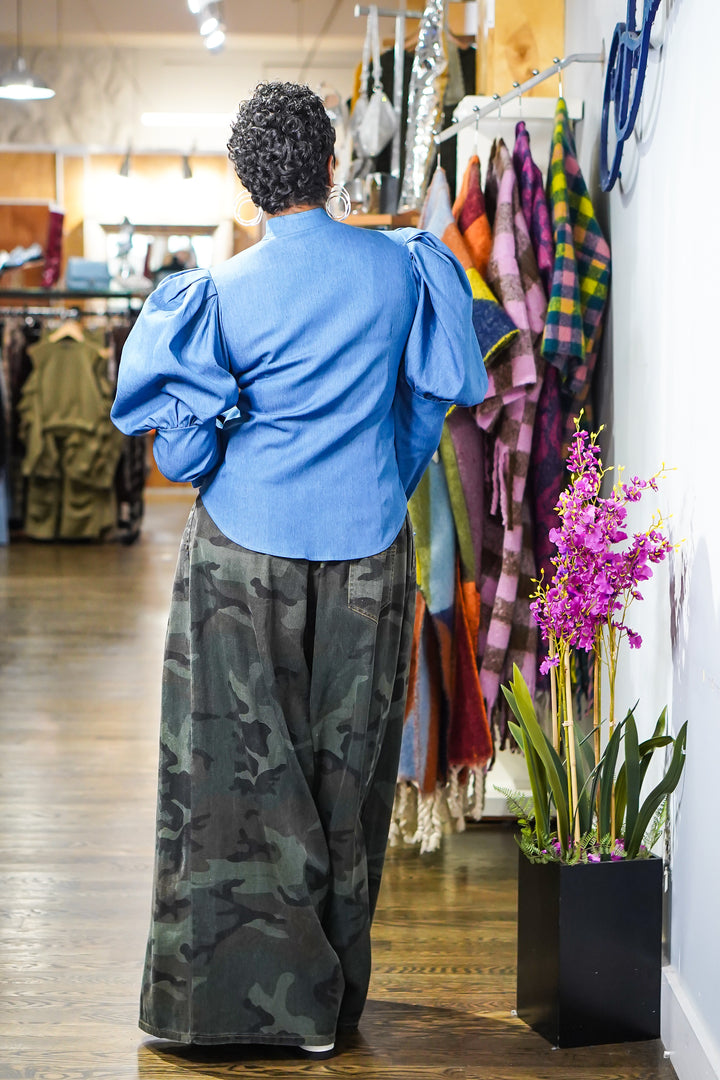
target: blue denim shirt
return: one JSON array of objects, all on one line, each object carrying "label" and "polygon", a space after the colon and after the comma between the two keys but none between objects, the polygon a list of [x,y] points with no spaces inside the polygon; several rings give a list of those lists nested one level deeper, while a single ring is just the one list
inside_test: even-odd
[{"label": "blue denim shirt", "polygon": [[321,561],[364,557],[389,547],[403,524],[408,499],[439,443],[444,417],[451,404],[479,404],[487,389],[487,377],[472,323],[472,296],[465,272],[446,246],[429,234],[406,229],[387,234],[335,223],[321,208],[269,219],[264,240],[212,270],[185,271],[166,278],[146,302],[123,350],[112,420],[127,435],[158,429],[153,448],[159,468],[170,480],[191,481],[200,489],[205,507],[221,531],[239,545],[268,554]]}]

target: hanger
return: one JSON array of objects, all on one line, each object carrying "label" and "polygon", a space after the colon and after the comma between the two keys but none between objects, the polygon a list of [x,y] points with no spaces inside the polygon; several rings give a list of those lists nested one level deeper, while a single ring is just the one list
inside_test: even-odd
[{"label": "hanger", "polygon": [[523,119],[522,112],[522,90],[519,82],[515,80],[512,84],[513,89],[517,92],[518,106],[518,117],[521,121]]},{"label": "hanger", "polygon": [[48,342],[55,343],[66,338],[71,338],[80,343],[84,343],[85,339],[82,327],[79,322],[73,319],[68,319],[63,322],[61,326],[51,333],[48,338]]},{"label": "hanger", "polygon": [[[464,50],[474,45],[476,41],[474,37],[465,35],[461,36],[457,36],[453,32],[446,28],[445,33],[446,38],[460,50]],[[404,52],[413,52],[416,50],[419,38],[419,27],[407,32],[404,41]]]}]

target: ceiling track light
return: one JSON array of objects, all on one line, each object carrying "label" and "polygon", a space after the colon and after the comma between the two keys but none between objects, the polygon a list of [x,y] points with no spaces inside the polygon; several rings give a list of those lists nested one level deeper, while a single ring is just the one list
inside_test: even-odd
[{"label": "ceiling track light", "polygon": [[12,68],[0,78],[0,98],[21,101],[49,99],[54,96],[56,92],[39,79],[32,75],[22,55],[22,37],[21,0],[17,0],[16,13],[16,58]]},{"label": "ceiling track light", "polygon": [[215,51],[219,49],[224,45],[226,37],[226,29],[224,21],[223,0],[188,0],[188,5],[190,9],[197,17],[199,31],[208,50]]}]

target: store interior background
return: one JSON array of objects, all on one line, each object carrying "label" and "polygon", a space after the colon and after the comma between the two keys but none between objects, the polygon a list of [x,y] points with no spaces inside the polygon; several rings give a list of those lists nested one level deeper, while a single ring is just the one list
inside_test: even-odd
[{"label": "store interior background", "polygon": [[[575,128],[580,160],[613,252],[611,300],[597,385],[598,419],[605,424],[606,461],[625,464],[632,475],[649,476],[664,462],[672,469],[657,499],[679,549],[659,571],[632,617],[645,646],[620,668],[618,700],[639,705],[640,730],[648,732],[666,702],[674,731],[690,720],[686,769],[672,812],[672,890],[670,952],[664,990],[663,1039],[681,1080],[720,1079],[720,936],[717,930],[720,882],[712,801],[720,751],[720,516],[718,505],[716,404],[720,397],[715,321],[720,228],[711,189],[716,151],[712,112],[720,82],[715,48],[720,40],[720,7],[715,0],[663,0],[642,103],[636,131],[626,148],[621,180],[607,197],[600,194],[597,176],[603,73],[598,65],[578,65],[565,71],[565,97],[583,101],[584,117]],[[103,257],[109,228],[123,219],[159,226],[196,227],[213,236],[213,262],[248,241],[232,220],[233,204],[238,188],[223,155],[226,132],[219,128],[148,128],[139,123],[142,112],[230,113],[259,79],[277,78],[324,83],[349,96],[362,47],[364,26],[352,16],[353,3],[342,3],[325,38],[316,43],[317,32],[332,6],[329,0],[279,0],[262,4],[226,0],[228,44],[218,56],[205,51],[183,0],[126,0],[122,4],[72,0],[25,0],[23,7],[24,52],[29,66],[58,91],[50,102],[0,105],[0,216],[10,204],[60,201],[66,212],[65,254]],[[565,5],[509,1],[521,26],[563,36],[565,43],[538,46],[540,67],[552,54],[599,51],[627,12],[626,0],[566,0]],[[0,5],[0,69],[14,59],[15,4]],[[504,93],[512,81],[503,56],[497,56],[497,90]],[[136,153],[129,182],[116,175],[128,146]],[[182,154],[190,154],[193,180],[182,181]],[[499,19],[505,0],[495,0]]]}]

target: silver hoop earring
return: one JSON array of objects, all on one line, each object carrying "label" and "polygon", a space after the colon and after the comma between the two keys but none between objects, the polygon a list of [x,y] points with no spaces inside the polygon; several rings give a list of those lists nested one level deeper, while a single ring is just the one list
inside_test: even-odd
[{"label": "silver hoop earring", "polygon": [[349,194],[347,190],[344,186],[338,184],[334,184],[331,189],[326,202],[325,206],[327,214],[336,221],[343,221],[349,216],[352,206]]},{"label": "silver hoop earring", "polygon": [[260,208],[255,208],[257,213],[250,219],[243,217],[243,208],[249,204],[254,207],[251,195],[247,192],[243,192],[237,197],[234,207],[234,219],[240,226],[248,228],[258,225],[261,221],[263,217],[263,210]]}]

